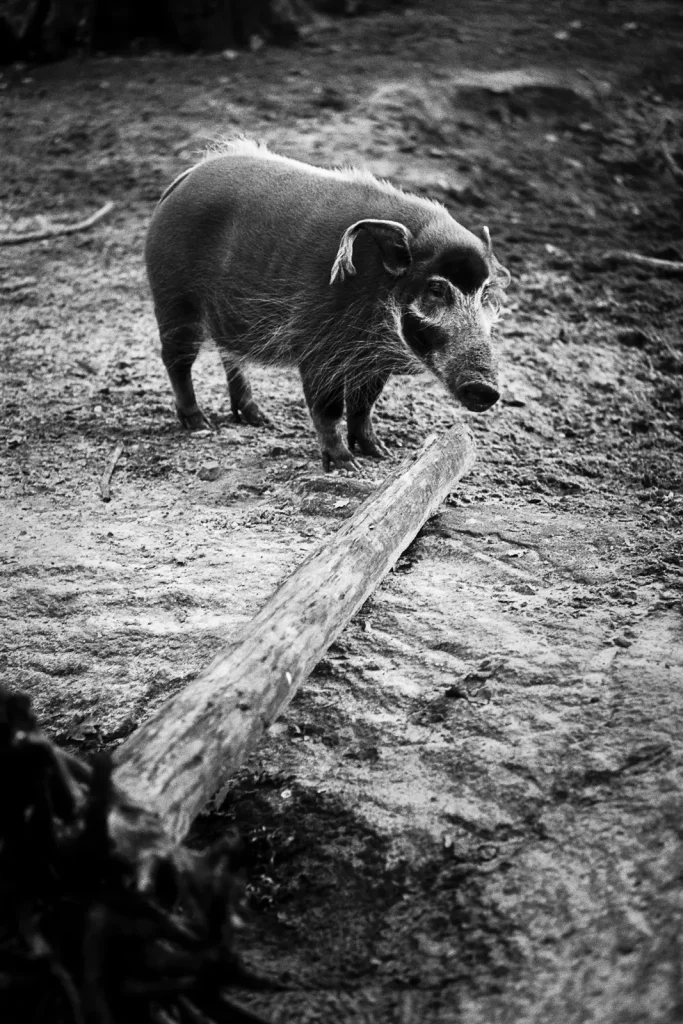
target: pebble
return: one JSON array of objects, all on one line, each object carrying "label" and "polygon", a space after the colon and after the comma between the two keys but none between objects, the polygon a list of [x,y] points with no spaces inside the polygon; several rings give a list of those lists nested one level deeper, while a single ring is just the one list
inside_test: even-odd
[{"label": "pebble", "polygon": [[219,464],[216,462],[207,462],[199,469],[198,474],[199,479],[206,481],[214,481],[218,479],[221,474],[221,470]]}]

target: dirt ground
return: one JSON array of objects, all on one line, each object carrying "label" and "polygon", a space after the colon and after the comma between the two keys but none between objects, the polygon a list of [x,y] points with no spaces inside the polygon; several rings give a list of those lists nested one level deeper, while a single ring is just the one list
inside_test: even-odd
[{"label": "dirt ground", "polygon": [[[319,23],[297,47],[209,57],[149,53],[5,70],[0,79],[0,235],[85,217],[111,198],[116,210],[88,233],[0,250],[2,349],[2,682],[28,691],[49,734],[81,754],[113,747],[202,667],[323,537],[330,536],[387,471],[372,463],[363,479],[323,473],[299,382],[292,372],[256,370],[255,391],[276,425],[261,430],[232,422],[217,353],[207,348],[198,361],[197,390],[218,430],[185,434],[175,420],[142,264],[145,228],[161,190],[215,138],[242,131],[282,152],[323,164],[356,163],[443,202],[469,228],[489,224],[498,255],[514,274],[500,339],[503,400],[483,416],[462,412],[428,377],[392,381],[378,408],[378,429],[397,457],[463,415],[478,438],[478,463],[347,629],[241,773],[225,806],[197,824],[198,841],[236,824],[248,847],[251,918],[244,939],[248,962],[289,979],[291,991],[243,998],[278,1022],[370,1022],[382,1024],[683,1021],[683,577],[682,278],[602,259],[615,248],[668,259],[683,258],[682,187],[663,154],[662,139],[683,167],[683,6],[674,0],[424,2],[401,11]],[[99,497],[98,477],[117,442],[124,445],[109,505]]]}]

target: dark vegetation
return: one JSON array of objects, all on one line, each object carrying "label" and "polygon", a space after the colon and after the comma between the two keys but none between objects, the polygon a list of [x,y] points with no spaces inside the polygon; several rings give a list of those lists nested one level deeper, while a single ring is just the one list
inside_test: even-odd
[{"label": "dark vegetation", "polygon": [[[181,50],[212,52],[232,47],[257,47],[266,42],[285,44],[294,42],[314,20],[316,11],[336,15],[360,13],[383,5],[351,0],[167,0],[117,0],[113,4],[103,0],[6,0],[0,7],[0,65],[22,60],[41,61],[63,58],[71,52],[113,51],[153,44],[174,47]],[[401,4],[402,0],[385,0],[384,6]]]}]

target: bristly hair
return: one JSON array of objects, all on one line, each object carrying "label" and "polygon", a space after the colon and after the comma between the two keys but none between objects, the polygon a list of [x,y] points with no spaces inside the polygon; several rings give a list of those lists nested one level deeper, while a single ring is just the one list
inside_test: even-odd
[{"label": "bristly hair", "polygon": [[365,297],[349,301],[345,306],[343,315],[333,311],[324,316],[319,309],[319,296],[315,286],[288,295],[285,289],[277,289],[269,296],[240,296],[229,302],[224,292],[207,299],[205,333],[219,343],[222,336],[231,337],[230,351],[236,357],[264,365],[307,365],[309,382],[315,391],[334,382],[349,389],[362,385],[369,375],[377,373],[416,373],[423,369],[403,337],[399,304],[391,294],[380,296],[369,306]]},{"label": "bristly hair", "polygon": [[[339,180],[354,181],[373,185],[380,190],[389,194],[416,197],[399,186],[386,179],[378,177],[367,169],[344,164],[340,166],[325,167],[273,152],[265,141],[240,134],[227,138],[217,138],[210,143],[198,163],[180,176],[182,178],[197,166],[208,161],[228,155],[256,157],[305,167],[312,174]],[[445,205],[428,197],[418,197],[421,201],[442,210],[446,209]]]}]

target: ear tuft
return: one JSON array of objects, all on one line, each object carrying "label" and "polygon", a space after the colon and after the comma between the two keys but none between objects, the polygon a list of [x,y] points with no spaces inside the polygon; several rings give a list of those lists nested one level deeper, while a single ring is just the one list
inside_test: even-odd
[{"label": "ear tuft", "polygon": [[481,230],[482,239],[485,245],[487,256],[492,264],[492,272],[491,276],[497,287],[503,289],[507,288],[511,280],[511,274],[498,260],[494,255],[491,237],[488,227],[484,226]]},{"label": "ear tuft", "polygon": [[346,276],[352,276],[356,274],[356,270],[352,259],[353,243],[355,238],[355,234],[351,235],[355,225],[345,231],[342,237],[338,251],[332,267],[330,279],[330,285],[334,284],[337,279],[342,283]]},{"label": "ear tuft", "polygon": [[385,270],[395,278],[407,272],[412,262],[410,246],[412,235],[402,223],[386,220],[367,219],[359,221],[347,228],[342,237],[332,268],[330,280],[331,286],[336,280],[343,281],[348,276],[356,275],[356,270],[353,261],[353,245],[360,231],[365,230],[369,233],[380,248]]},{"label": "ear tuft", "polygon": [[498,261],[494,256],[494,272],[493,276],[497,286],[503,290],[507,288],[512,280],[512,276],[509,270]]}]

